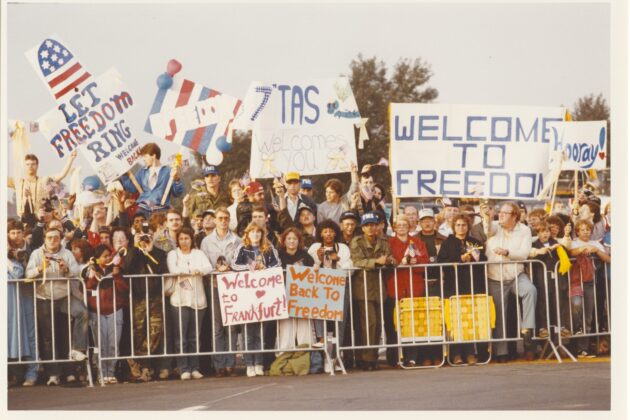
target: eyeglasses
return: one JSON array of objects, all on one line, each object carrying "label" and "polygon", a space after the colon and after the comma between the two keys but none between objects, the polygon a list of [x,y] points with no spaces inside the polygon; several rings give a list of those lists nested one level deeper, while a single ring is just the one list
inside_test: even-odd
[{"label": "eyeglasses", "polygon": [[216,219],[220,221],[223,220],[229,220],[229,217],[223,216],[225,217],[217,217]]},{"label": "eyeglasses", "polygon": [[51,236],[46,236],[45,239],[48,240],[56,239],[60,239],[60,236],[58,235],[49,235]]}]

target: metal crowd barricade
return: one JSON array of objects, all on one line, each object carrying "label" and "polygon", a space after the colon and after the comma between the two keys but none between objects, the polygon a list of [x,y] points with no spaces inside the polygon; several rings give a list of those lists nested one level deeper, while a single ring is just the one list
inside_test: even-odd
[{"label": "metal crowd barricade", "polygon": [[[125,321],[129,326],[130,354],[122,354],[119,342],[115,340],[114,355],[104,356],[101,346],[100,297],[100,288],[104,280],[111,279],[110,275],[100,280],[95,293],[97,304],[97,332],[93,332],[96,346],[94,353],[98,355],[99,373],[103,372],[103,362],[130,359],[148,359],[205,356],[234,355],[248,353],[256,353],[307,352],[322,351],[326,362],[329,366],[333,366],[333,360],[330,356],[331,350],[325,345],[321,348],[316,346],[311,333],[308,347],[293,347],[279,348],[278,343],[279,320],[259,322],[260,340],[255,347],[260,349],[250,349],[247,343],[248,334],[246,324],[231,326],[222,326],[227,329],[227,350],[217,350],[217,337],[214,330],[217,321],[221,324],[220,311],[213,307],[219,303],[215,296],[219,292],[214,286],[218,273],[212,273],[208,282],[204,282],[204,290],[197,290],[196,285],[194,291],[195,297],[200,293],[206,293],[207,308],[195,311],[195,352],[191,353],[184,352],[184,337],[181,326],[182,320],[182,311],[181,306],[177,309],[180,326],[178,336],[173,337],[168,318],[169,297],[165,293],[165,282],[167,278],[187,277],[183,275],[168,274],[160,275],[125,275],[124,279],[129,282],[128,300],[129,316]],[[134,282],[144,282],[144,290],[143,303],[146,309],[144,316],[144,334],[143,339],[147,341],[146,354],[137,352],[134,333],[134,304],[138,304],[138,296],[134,297]],[[150,344],[151,336],[151,322],[149,285],[152,281],[161,283],[161,294],[160,298],[161,314],[160,341],[157,351],[153,351]],[[265,328],[270,326],[266,323],[274,323],[276,328],[276,338],[274,346],[265,345]],[[236,333],[237,327],[242,327],[242,335],[244,343],[244,348],[234,348],[232,334]],[[201,351],[201,336],[210,332],[212,328],[211,345],[211,351]],[[174,339],[179,341],[179,352],[171,351],[168,339]],[[323,330],[324,337],[328,337],[328,328],[324,321]],[[113,286],[113,302],[116,302],[117,289]],[[101,385],[105,385],[103,375],[99,374],[99,380]],[[203,330],[198,327],[203,324],[204,318],[206,322],[205,327],[212,326]],[[114,322],[114,337],[118,336],[117,327]],[[330,375],[335,375],[334,369],[331,369]],[[313,326],[311,322],[311,331]]]},{"label": "metal crowd barricade", "polygon": [[[568,342],[574,343],[578,340],[588,340],[593,337],[597,339],[597,352],[599,348],[599,340],[603,337],[610,337],[612,334],[610,287],[609,269],[611,265],[602,261],[595,257],[589,257],[590,261],[593,266],[594,276],[592,282],[584,280],[581,270],[580,272],[579,285],[583,294],[571,297],[571,285],[574,280],[571,270],[563,274],[560,273],[560,262],[556,263],[555,270],[555,285],[556,299],[555,303],[557,326],[554,334],[559,347],[572,361],[577,362],[575,355],[567,346]],[[592,283],[592,296],[584,297],[584,286],[588,283]],[[590,330],[587,330],[588,317],[592,317],[591,321]],[[562,328],[566,329],[570,334],[561,335]],[[592,303],[591,313],[588,314],[586,308]],[[577,258],[570,258],[572,264],[576,262]],[[580,314],[574,314],[574,310],[579,309]],[[562,287],[561,282],[565,282],[566,289]],[[602,314],[606,321],[601,320]],[[601,265],[596,264],[599,260]],[[589,298],[593,302],[588,302]]]},{"label": "metal crowd barricade", "polygon": [[[349,315],[351,336],[349,345],[337,345],[336,359],[342,361],[341,352],[366,350],[395,348],[399,350],[398,364],[404,368],[409,368],[400,363],[400,349],[411,347],[441,346],[442,350],[441,363],[430,366],[416,366],[412,368],[431,368],[443,366],[445,362],[452,363],[448,356],[448,346],[461,344],[488,345],[489,349],[487,360],[478,364],[488,364],[492,357],[491,344],[522,340],[520,334],[515,337],[508,336],[506,325],[508,314],[516,319],[518,333],[521,329],[521,305],[517,297],[516,302],[516,309],[512,314],[507,312],[507,300],[502,299],[502,304],[493,301],[489,286],[488,265],[512,266],[516,270],[519,265],[524,265],[524,273],[532,273],[534,265],[541,265],[545,286],[548,282],[547,273],[542,262],[538,260],[524,260],[526,261],[423,264],[379,269],[378,293],[380,297],[378,301],[381,334],[376,341],[370,339],[369,335],[358,345],[356,335],[361,328],[368,332],[370,319],[368,306],[367,273],[363,270],[363,276],[350,277],[350,308]],[[386,336],[384,308],[384,271],[394,270],[395,314],[397,343],[386,343]],[[409,287],[412,300],[410,311],[411,335],[405,333],[403,338],[401,302],[398,289],[398,274],[400,270],[409,270]],[[422,297],[417,297],[413,292],[413,269],[423,269],[424,293]],[[459,271],[462,267],[470,273],[470,295],[459,294]],[[499,337],[492,335],[498,326],[491,328],[491,309],[494,304],[501,313],[502,333]],[[445,296],[444,273],[447,268],[454,271],[454,293],[450,296]],[[439,270],[439,291],[438,296],[430,292],[430,281],[429,270]],[[480,292],[475,289],[473,271],[476,266],[482,266],[484,287]],[[552,350],[560,363],[561,358],[551,337],[544,338],[536,337],[536,328],[532,330],[533,340],[545,342]],[[353,290],[357,281],[363,283],[364,299],[353,299]],[[439,320],[431,316],[431,297],[439,299]],[[358,309],[364,311],[365,325],[358,326],[355,320],[355,308],[358,304]],[[455,301],[449,305],[450,329],[446,323],[446,301]],[[416,316],[416,299],[423,299],[418,306],[425,316]],[[467,330],[462,318],[466,314],[470,315],[471,324]],[[502,296],[505,284],[502,269],[499,281]],[[514,295],[519,296],[518,279],[514,278]],[[422,323],[420,330],[427,331],[426,335],[418,335],[417,321]],[[549,330],[549,305],[546,305],[547,322],[545,327]],[[432,334],[437,329],[440,334]],[[527,308],[535,312],[535,301],[534,308]]]},{"label": "metal crowd barricade", "polygon": [[[116,343],[114,356],[105,356],[99,351],[99,371],[103,361],[109,360],[231,355],[250,353],[273,353],[303,351],[309,352],[322,351],[332,376],[337,368],[345,374],[342,352],[396,348],[398,352],[398,364],[407,369],[400,360],[400,354],[405,348],[439,346],[441,363],[426,368],[440,367],[447,363],[453,365],[448,348],[454,345],[488,346],[488,358],[475,364],[488,364],[493,357],[492,344],[520,341],[522,305],[517,297],[515,310],[509,313],[506,298],[497,303],[492,297],[489,284],[488,267],[495,264],[513,269],[528,274],[533,284],[534,267],[539,264],[543,277],[546,320],[544,327],[550,332],[548,337],[537,337],[536,332],[542,325],[536,325],[533,332],[533,341],[544,343],[559,362],[563,362],[558,349],[564,350],[571,358],[575,359],[563,344],[558,326],[551,324],[549,288],[550,280],[543,262],[538,260],[523,261],[423,264],[378,269],[378,300],[369,304],[366,270],[347,269],[348,281],[344,306],[344,322],[335,322],[330,335],[326,321],[311,320],[308,347],[296,347],[280,348],[278,335],[280,330],[279,321],[259,322],[260,341],[252,348],[247,344],[248,328],[242,325],[227,327],[225,348],[218,349],[215,326],[221,324],[216,285],[216,273],[211,274],[211,281],[204,283],[204,290],[194,290],[195,294],[206,293],[207,306],[202,312],[195,311],[195,351],[191,353],[184,352],[184,338],[181,326],[181,306],[178,310],[179,336],[172,337],[167,310],[170,305],[164,289],[165,280],[179,275],[142,275],[124,276],[129,283],[128,301],[129,313],[130,354],[121,355],[120,346]],[[155,352],[149,344],[151,337],[151,323],[149,285],[153,282],[161,282],[160,306],[162,319],[160,328],[161,344]],[[393,271],[395,289],[393,322],[397,325],[395,342],[387,342],[385,321],[386,295],[385,273],[388,269]],[[139,298],[143,301],[146,309],[144,315],[144,338],[147,342],[146,354],[136,352],[133,309]],[[411,298],[408,330],[403,330],[403,301],[399,295],[397,278],[400,270],[409,270],[409,286]],[[424,291],[423,296],[416,296],[413,290],[414,269],[423,269]],[[579,338],[608,335],[611,331],[600,331],[599,312],[595,301],[595,321],[596,331],[568,338]],[[322,322],[325,345],[319,348],[313,339],[313,322]],[[444,276],[446,270],[452,270],[454,286],[451,296],[445,296]],[[554,279],[556,320],[562,320],[557,274]],[[274,322],[277,331],[274,345],[265,342],[265,331]],[[474,268],[483,267],[483,290],[475,289]],[[201,337],[213,329],[210,351],[201,351]],[[133,282],[144,282],[144,297],[133,296]],[[353,299],[353,289],[359,281],[364,284],[363,299]],[[517,335],[511,337],[507,331],[508,316],[515,318]],[[358,333],[370,330],[370,320],[379,324],[373,327],[381,334],[368,334],[359,341]],[[608,276],[605,272],[606,311],[609,320],[610,314]],[[233,334],[237,334],[237,327],[241,327],[244,346],[234,345]],[[164,337],[179,341],[179,352],[172,352]],[[460,281],[470,281],[470,294],[460,294]],[[429,274],[430,270],[439,272],[437,286],[429,287],[433,280]],[[492,326],[493,307],[496,314],[500,313],[501,325]],[[356,319],[358,311],[363,311],[366,325],[359,325]],[[96,347],[100,348],[100,317],[95,337]],[[505,285],[502,269],[498,283],[503,296]],[[519,297],[519,281],[514,278],[513,293]],[[347,322],[349,326],[348,344],[342,341]],[[468,271],[469,280],[460,280],[461,269]],[[431,307],[430,298],[438,298],[440,307]],[[415,299],[424,299],[424,306],[414,304]],[[371,318],[369,305],[373,305],[375,319]],[[211,327],[201,329],[205,320]],[[100,303],[97,307],[97,315],[100,315]],[[430,316],[437,311],[439,316]],[[419,335],[418,330],[427,332]],[[116,291],[114,287],[114,303]]]},{"label": "metal crowd barricade", "polygon": [[[12,301],[16,319],[18,354],[17,360],[9,360],[7,365],[14,365],[76,363],[82,363],[71,358],[71,353],[74,349],[73,345],[75,341],[73,334],[71,310],[72,296],[80,300],[86,307],[87,316],[87,299],[85,283],[79,278],[60,278],[34,279],[8,279],[8,283],[14,285],[15,297],[8,296]],[[50,317],[51,354],[50,358],[43,358],[40,340],[40,330],[45,327],[39,324],[39,303],[50,306]],[[68,337],[58,335],[56,330],[57,312],[62,310],[54,302],[66,298],[66,308]],[[38,296],[38,288],[50,287],[50,296],[54,297],[53,284],[65,282],[66,286],[66,296],[55,299],[46,299]],[[28,308],[23,308],[27,301],[29,306],[32,299],[33,318],[26,320],[33,325],[23,325],[22,320],[23,314],[27,319],[29,315],[24,312]],[[87,378],[89,386],[93,386],[91,368],[88,356],[85,360]],[[32,337],[25,337],[29,342],[30,349],[22,349],[23,336],[28,335],[31,328],[35,331]],[[67,356],[60,355],[57,349],[60,340],[66,340],[62,343],[65,349],[67,344]],[[35,353],[29,357],[24,356],[26,351]],[[87,353],[89,349],[81,349]]]}]

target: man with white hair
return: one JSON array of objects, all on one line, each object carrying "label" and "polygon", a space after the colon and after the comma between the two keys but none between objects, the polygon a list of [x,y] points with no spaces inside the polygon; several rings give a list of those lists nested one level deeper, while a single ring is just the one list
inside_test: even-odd
[{"label": "man with white hair", "polygon": [[[487,239],[486,252],[488,259],[488,287],[496,306],[496,325],[493,331],[493,337],[498,339],[505,338],[505,332],[503,328],[505,311],[507,307],[507,299],[510,293],[518,294],[522,301],[521,306],[522,310],[521,333],[524,339],[525,355],[526,360],[534,360],[534,347],[531,340],[535,326],[535,310],[537,295],[537,290],[526,273],[524,264],[515,262],[527,259],[532,245],[531,229],[519,222],[520,216],[520,210],[518,204],[507,202],[500,207],[498,222],[485,221]],[[508,350],[507,342],[495,343],[495,352],[499,362],[506,362]]]}]

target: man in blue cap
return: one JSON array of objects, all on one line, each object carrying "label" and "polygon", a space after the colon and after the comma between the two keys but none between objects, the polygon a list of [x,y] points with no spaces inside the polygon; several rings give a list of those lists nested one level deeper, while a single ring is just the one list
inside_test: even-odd
[{"label": "man in blue cap", "polygon": [[221,177],[218,167],[214,165],[210,165],[203,168],[202,172],[204,177],[205,186],[199,190],[191,193],[184,198],[184,206],[188,208],[189,214],[193,218],[209,209],[215,210],[219,207],[231,205],[230,199],[227,193],[221,189]]},{"label": "man in blue cap", "polygon": [[311,179],[309,178],[303,178],[301,179],[300,188],[300,194],[304,196],[308,197],[312,200],[314,200],[313,195],[313,184]]},{"label": "man in blue cap", "polygon": [[359,357],[364,370],[373,370],[377,368],[378,352],[377,347],[381,332],[381,302],[384,297],[385,287],[380,285],[381,279],[379,271],[382,267],[395,264],[388,241],[384,238],[380,237],[378,233],[378,217],[373,211],[362,214],[361,221],[361,229],[363,234],[352,239],[350,247],[354,267],[359,268],[352,277],[352,297],[359,316],[355,318],[353,327],[358,336],[358,345],[367,345],[374,346],[374,348],[361,351]]}]

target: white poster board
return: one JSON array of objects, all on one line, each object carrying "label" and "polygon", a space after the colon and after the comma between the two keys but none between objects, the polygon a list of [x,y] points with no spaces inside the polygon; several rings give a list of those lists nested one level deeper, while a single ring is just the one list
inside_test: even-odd
[{"label": "white poster board", "polygon": [[357,163],[354,135],[354,126],[362,121],[347,77],[316,79],[304,81],[267,83],[263,82],[252,82],[232,127],[242,130],[253,130],[250,166],[250,173],[257,178],[270,178],[291,171],[296,171],[304,175],[349,172],[351,163]]},{"label": "white poster board", "polygon": [[218,274],[217,282],[222,322],[224,326],[243,324],[288,318],[283,271],[281,267],[255,271],[234,272],[223,274]]},{"label": "white poster board", "polygon": [[572,121],[570,122],[562,122],[554,124],[552,128],[558,132],[559,142],[549,144],[550,167],[554,166],[553,159],[557,157],[556,151],[561,150],[562,165],[561,170],[587,170],[592,169],[599,170],[606,169],[607,145],[607,121]]},{"label": "white poster board", "polygon": [[37,120],[40,130],[51,147],[50,152],[61,160],[77,148],[92,167],[104,184],[115,180],[130,169],[139,156],[140,145],[128,123],[128,113],[133,108],[134,100],[124,85],[120,75],[114,68],[98,77],[92,76],[73,53],[58,37],[53,36],[46,39],[25,54],[37,74],[44,82],[57,103],[57,107],[48,112]]},{"label": "white poster board", "polygon": [[543,186],[543,178],[548,172],[548,156],[550,147],[556,147],[560,141],[557,131],[552,129],[552,123],[563,121],[564,107],[519,107],[475,105],[407,104],[391,103],[390,108],[390,160],[393,188],[397,197],[419,197],[436,196],[459,197],[482,197],[502,199],[535,199]]}]

